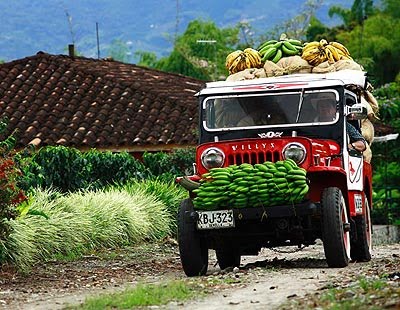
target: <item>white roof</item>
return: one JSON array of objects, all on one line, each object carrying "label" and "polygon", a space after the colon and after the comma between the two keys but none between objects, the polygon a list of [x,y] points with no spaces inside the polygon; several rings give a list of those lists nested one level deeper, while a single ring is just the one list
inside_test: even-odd
[{"label": "white roof", "polygon": [[233,93],[255,91],[253,92],[281,89],[291,89],[325,87],[343,85],[356,85],[363,88],[366,87],[366,74],[364,71],[354,70],[343,70],[334,72],[322,74],[318,73],[302,74],[295,74],[276,77],[260,78],[250,80],[236,81],[222,81],[206,83],[206,87],[196,94],[198,95],[224,93]]}]

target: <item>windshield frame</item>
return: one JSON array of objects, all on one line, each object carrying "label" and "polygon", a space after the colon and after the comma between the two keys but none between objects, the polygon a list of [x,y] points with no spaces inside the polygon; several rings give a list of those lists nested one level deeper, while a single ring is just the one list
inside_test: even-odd
[{"label": "windshield frame", "polygon": [[[201,125],[206,132],[219,132],[234,131],[260,129],[296,127],[330,125],[335,124],[339,119],[339,113],[338,109],[340,97],[339,92],[333,88],[326,88],[322,89],[301,89],[292,91],[276,92],[266,92],[231,94],[227,95],[223,94],[208,96],[204,97],[201,106]],[[299,95],[299,101],[297,107],[298,110],[296,120],[298,121],[299,113],[304,106],[304,98],[310,94],[314,95],[321,93],[333,93],[336,101],[336,111],[335,118],[330,121],[326,121],[297,122],[293,122],[281,124],[237,126],[233,126],[213,128],[207,124],[207,110],[211,105],[209,104],[210,100],[214,100],[220,98],[227,99],[249,97],[279,96],[295,95]]]}]

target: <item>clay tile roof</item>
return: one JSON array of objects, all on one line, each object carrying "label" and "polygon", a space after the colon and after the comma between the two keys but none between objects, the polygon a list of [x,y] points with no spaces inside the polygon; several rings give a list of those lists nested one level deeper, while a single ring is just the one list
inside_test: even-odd
[{"label": "clay tile roof", "polygon": [[197,130],[197,98],[193,96],[203,87],[204,82],[188,77],[115,61],[47,54],[40,52],[35,55],[0,65],[0,116],[9,118],[9,125],[6,132],[1,135],[0,140],[17,128],[17,147],[25,147],[29,142],[39,146],[52,145],[62,145],[80,148],[88,147],[107,148],[128,148],[136,146],[161,145],[195,145],[198,139],[191,134]]}]

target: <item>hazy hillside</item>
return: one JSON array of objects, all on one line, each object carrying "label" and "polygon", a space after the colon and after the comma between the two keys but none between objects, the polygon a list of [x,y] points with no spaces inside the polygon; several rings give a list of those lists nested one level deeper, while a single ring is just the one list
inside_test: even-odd
[{"label": "hazy hillside", "polygon": [[[275,25],[296,15],[300,10],[305,0],[250,0],[246,1],[234,0],[204,0],[200,1],[188,0],[150,0],[146,1],[130,0],[79,0],[72,1],[50,0],[16,0],[16,1],[0,1],[0,18],[1,22],[0,41],[0,59],[7,61],[33,55],[39,51],[43,51],[54,54],[66,54],[68,44],[74,41],[80,54],[89,57],[97,57],[96,22],[99,26],[100,48],[100,57],[106,57],[109,46],[113,39],[120,39],[125,42],[130,42],[131,51],[142,50],[156,52],[158,56],[164,55],[170,52],[172,39],[175,33],[183,33],[189,21],[198,18],[214,20],[219,27],[233,26],[238,22],[244,20],[249,21],[257,34],[263,33]],[[337,4],[349,7],[353,1],[339,0],[326,0],[318,12],[318,17],[326,23],[331,24],[335,22],[327,16],[327,10],[331,5]]]}]

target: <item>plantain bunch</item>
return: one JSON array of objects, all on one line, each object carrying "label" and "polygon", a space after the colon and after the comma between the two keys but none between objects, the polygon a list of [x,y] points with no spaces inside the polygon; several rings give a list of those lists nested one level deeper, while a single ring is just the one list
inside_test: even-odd
[{"label": "plantain bunch", "polygon": [[261,56],[258,51],[250,47],[243,50],[237,50],[227,55],[225,64],[230,74],[232,74],[251,68],[260,68],[262,65],[261,60]]},{"label": "plantain bunch", "polygon": [[192,191],[196,194],[193,202],[196,209],[216,210],[223,208],[233,208],[256,207],[263,206],[267,207],[277,205],[298,203],[303,200],[309,189],[306,176],[306,170],[297,166],[293,160],[288,159],[275,162],[275,163],[268,161],[263,163],[252,165],[248,163],[244,163],[238,166],[233,165],[223,168],[212,168],[209,173],[202,175],[202,179],[200,187]]},{"label": "plantain bunch", "polygon": [[310,65],[317,66],[326,61],[333,63],[339,60],[346,60],[344,59],[353,60],[348,50],[345,46],[338,42],[329,42],[323,38],[322,40],[305,43],[302,52],[301,57],[307,61]]},{"label": "plantain bunch", "polygon": [[262,58],[262,62],[271,61],[276,63],[283,57],[299,55],[301,54],[303,47],[301,41],[294,39],[288,39],[286,34],[282,34],[279,41],[277,40],[270,40],[266,41],[259,46],[258,50]]}]

